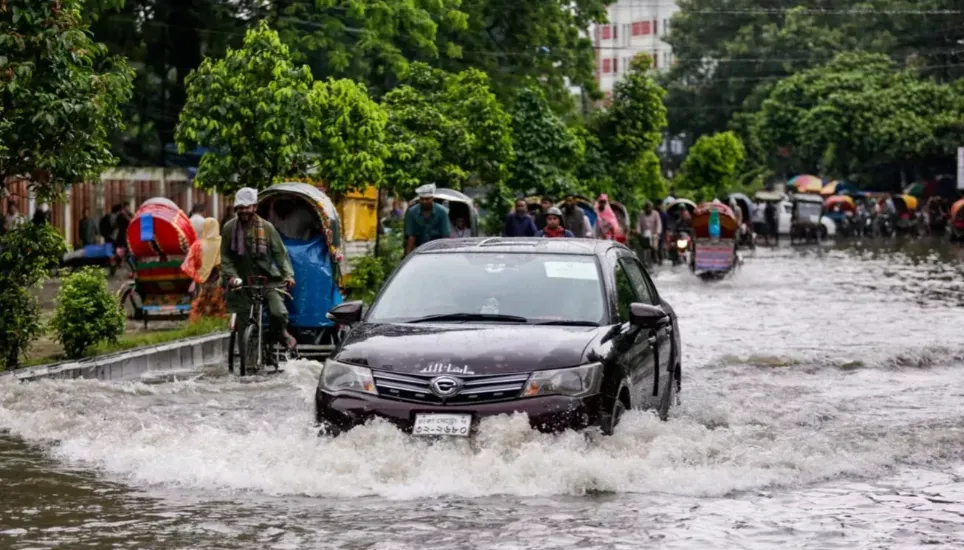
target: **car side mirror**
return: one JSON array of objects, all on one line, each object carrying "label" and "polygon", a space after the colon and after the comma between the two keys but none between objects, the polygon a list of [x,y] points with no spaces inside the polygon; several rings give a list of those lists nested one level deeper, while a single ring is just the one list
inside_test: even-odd
[{"label": "car side mirror", "polygon": [[326,318],[336,323],[336,324],[349,326],[357,323],[361,321],[363,313],[363,301],[349,301],[338,305],[328,311]]},{"label": "car side mirror", "polygon": [[659,307],[641,303],[632,303],[630,306],[630,323],[635,326],[645,329],[657,330],[671,324],[671,318],[663,309]]}]

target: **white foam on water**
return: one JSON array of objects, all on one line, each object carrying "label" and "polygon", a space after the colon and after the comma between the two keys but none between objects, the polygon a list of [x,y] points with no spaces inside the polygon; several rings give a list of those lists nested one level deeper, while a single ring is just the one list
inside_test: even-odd
[{"label": "white foam on water", "polygon": [[0,382],[0,429],[47,448],[56,459],[97,468],[111,478],[137,485],[225,492],[341,498],[375,495],[387,498],[580,495],[593,492],[640,493],[704,497],[775,488],[807,486],[824,480],[879,477],[899,466],[941,463],[964,456],[961,347],[957,334],[964,322],[961,311],[888,281],[915,278],[917,266],[867,259],[857,262],[835,253],[808,259],[761,253],[734,278],[713,284],[700,283],[681,270],[660,272],[656,282],[680,315],[685,350],[684,403],[667,423],[646,412],[629,413],[613,437],[588,440],[580,433],[542,434],[531,430],[523,416],[486,419],[473,440],[420,441],[377,421],[337,438],[318,437],[312,422],[312,399],[320,365],[309,362],[289,362],[284,374],[241,382],[229,377],[199,379],[160,385],[114,384],[85,381]]}]

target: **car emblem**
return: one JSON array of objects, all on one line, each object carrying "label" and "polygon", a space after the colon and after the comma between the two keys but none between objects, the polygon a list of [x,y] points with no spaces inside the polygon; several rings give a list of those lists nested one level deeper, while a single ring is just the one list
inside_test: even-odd
[{"label": "car emblem", "polygon": [[443,399],[455,396],[462,388],[462,381],[457,378],[449,376],[440,376],[432,379],[429,384],[431,391],[437,396]]}]

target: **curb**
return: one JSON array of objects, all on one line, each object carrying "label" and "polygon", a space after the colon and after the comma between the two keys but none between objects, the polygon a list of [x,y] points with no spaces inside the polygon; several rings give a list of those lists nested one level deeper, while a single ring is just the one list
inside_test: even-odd
[{"label": "curb", "polygon": [[67,361],[46,365],[42,365],[9,371],[0,372],[0,381],[11,378],[21,381],[44,379],[93,379],[107,381],[124,381],[139,380],[165,374],[198,372],[205,368],[221,365],[227,363],[229,332],[221,332],[203,336],[171,341],[160,345],[137,348],[77,361]]}]

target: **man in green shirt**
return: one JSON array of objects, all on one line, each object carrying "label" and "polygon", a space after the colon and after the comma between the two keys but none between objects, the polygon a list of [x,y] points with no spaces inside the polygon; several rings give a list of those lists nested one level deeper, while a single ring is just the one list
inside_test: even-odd
[{"label": "man in green shirt", "polygon": [[[295,285],[293,270],[287,251],[276,228],[269,222],[257,215],[257,190],[243,187],[235,196],[235,211],[237,215],[223,226],[221,246],[221,270],[223,278],[229,287],[236,288],[246,283],[249,277],[264,276],[268,285],[283,285],[290,289]],[[286,345],[292,351],[297,343],[287,331],[288,315],[282,293],[275,291],[268,291],[265,296],[270,318],[270,329],[277,341]],[[237,314],[236,328],[242,332],[247,321],[251,305],[251,297],[245,291],[230,291],[225,294],[228,313]]]},{"label": "man in green shirt", "polygon": [[404,221],[405,251],[406,255],[419,246],[427,242],[443,238],[447,238],[452,234],[447,210],[434,202],[434,195],[437,187],[433,184],[428,184],[420,187],[416,190],[419,196],[419,204],[414,205],[407,210]]}]

